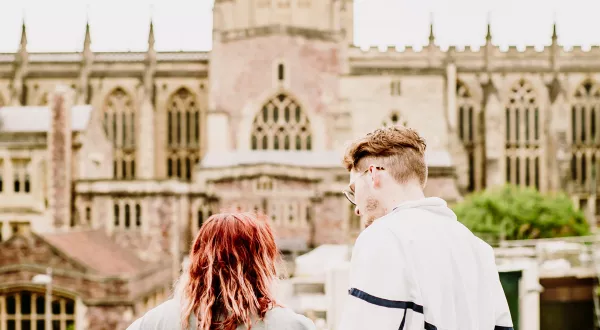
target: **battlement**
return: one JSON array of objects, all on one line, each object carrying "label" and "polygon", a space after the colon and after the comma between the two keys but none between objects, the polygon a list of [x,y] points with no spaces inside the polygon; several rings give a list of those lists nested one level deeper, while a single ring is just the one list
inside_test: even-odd
[{"label": "battlement", "polygon": [[600,67],[600,46],[583,47],[583,46],[565,47],[555,43],[543,46],[529,46],[521,47],[512,45],[507,47],[495,45],[489,43],[484,45],[450,46],[445,49],[435,44],[427,44],[423,46],[372,46],[368,48],[351,47],[347,52],[352,72],[372,72],[367,67],[371,69],[385,67],[391,70],[414,69],[425,67],[429,69],[443,69],[446,63],[452,62],[456,64],[459,69],[470,70],[481,70],[485,68],[495,71],[512,71],[516,70],[535,71],[550,71],[555,64],[560,71],[580,71],[585,67]]},{"label": "battlement", "polygon": [[[537,46],[529,45],[522,47],[514,45],[505,46],[491,45],[468,45],[464,46],[452,45],[447,48],[443,48],[435,44],[433,45],[386,45],[365,47],[353,46],[350,49],[350,54],[356,56],[372,56],[376,54],[380,55],[401,53],[399,54],[409,54],[418,53],[424,54],[434,52],[438,52],[450,54],[486,54],[486,49],[490,49],[491,54],[504,54],[524,56],[535,56],[541,54],[551,54],[554,49],[554,45]],[[556,45],[557,52],[560,54],[572,54],[588,56],[596,56],[600,55],[600,45],[567,47],[560,45]]]}]

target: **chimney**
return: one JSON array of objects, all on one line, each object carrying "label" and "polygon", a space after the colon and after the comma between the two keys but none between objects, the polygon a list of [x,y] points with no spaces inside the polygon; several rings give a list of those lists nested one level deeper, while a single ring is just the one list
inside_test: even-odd
[{"label": "chimney", "polygon": [[72,91],[67,87],[59,85],[51,95],[49,100],[50,112],[50,123],[47,137],[48,163],[50,183],[48,191],[50,213],[51,215],[51,222],[55,230],[65,230],[71,221],[71,193],[72,179],[71,175],[72,161],[72,142],[71,119]]}]

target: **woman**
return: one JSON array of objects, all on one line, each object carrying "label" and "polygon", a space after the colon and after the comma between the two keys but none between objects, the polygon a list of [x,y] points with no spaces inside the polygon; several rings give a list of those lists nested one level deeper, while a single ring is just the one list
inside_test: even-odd
[{"label": "woman", "polygon": [[189,269],[184,271],[176,286],[174,297],[151,310],[131,325],[127,330],[239,330],[243,329],[260,330],[312,330],[316,328],[309,319],[279,306],[275,301],[271,287],[276,278],[276,264],[278,260],[278,252],[272,231],[266,219],[260,219],[250,213],[222,213],[211,216],[200,230],[192,246],[189,257]]}]

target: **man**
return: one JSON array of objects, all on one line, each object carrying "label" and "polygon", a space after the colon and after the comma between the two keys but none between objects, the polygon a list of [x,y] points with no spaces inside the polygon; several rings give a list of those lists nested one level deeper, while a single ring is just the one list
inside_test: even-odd
[{"label": "man", "polygon": [[512,321],[495,262],[493,249],[475,236],[457,220],[455,215],[441,198],[425,198],[423,191],[427,176],[427,167],[424,156],[426,147],[424,140],[413,130],[400,126],[376,130],[351,144],[344,157],[345,166],[350,172],[350,183],[345,195],[356,206],[355,211],[364,221],[365,229],[356,240],[351,261],[349,294],[339,330],[512,330]]}]

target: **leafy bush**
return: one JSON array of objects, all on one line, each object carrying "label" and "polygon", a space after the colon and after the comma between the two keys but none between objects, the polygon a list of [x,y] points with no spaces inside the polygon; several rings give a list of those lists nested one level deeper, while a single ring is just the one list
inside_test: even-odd
[{"label": "leafy bush", "polygon": [[590,233],[590,228],[581,210],[576,210],[571,200],[564,194],[549,195],[543,194],[532,188],[524,188],[508,185],[500,188],[487,190],[467,196],[465,200],[452,207],[459,221],[475,233],[488,241],[502,239],[508,240],[545,238],[586,235]]}]

